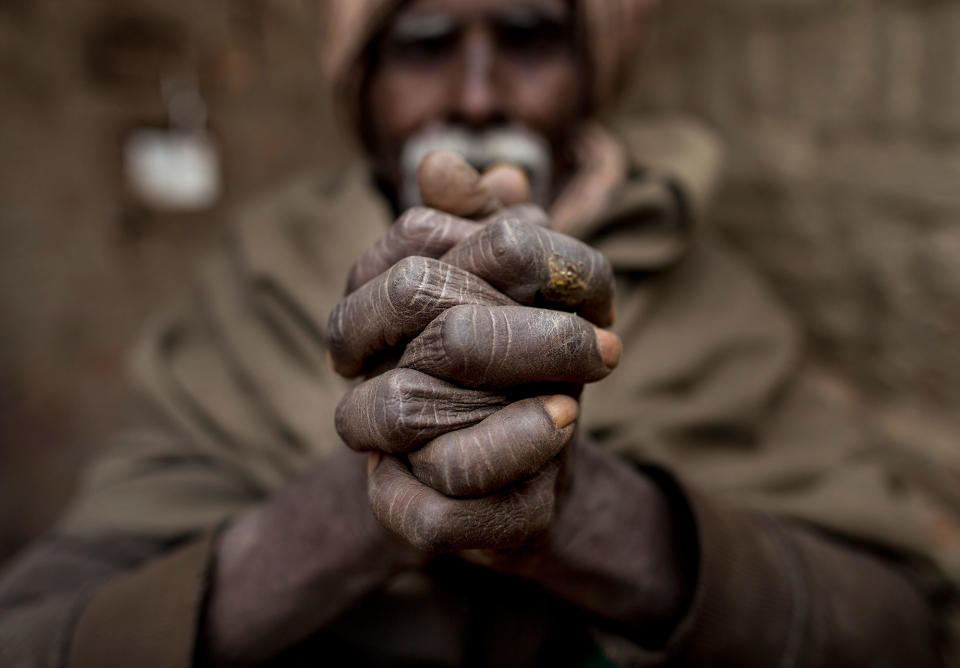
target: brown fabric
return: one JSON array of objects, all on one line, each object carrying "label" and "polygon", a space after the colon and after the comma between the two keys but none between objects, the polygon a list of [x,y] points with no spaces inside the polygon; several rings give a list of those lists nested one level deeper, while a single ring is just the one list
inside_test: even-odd
[{"label": "brown fabric", "polygon": [[[576,0],[576,18],[583,31],[591,91],[592,106],[597,110],[607,107],[614,101],[628,80],[649,14],[657,4],[655,0]],[[325,0],[325,38],[322,45],[322,59],[327,76],[333,87],[338,105],[345,110],[344,118],[354,118],[363,76],[362,55],[369,41],[382,27],[400,4],[400,0]]]},{"label": "brown fabric", "polygon": [[[927,452],[917,442],[900,442],[873,431],[826,378],[803,363],[798,330],[772,296],[697,220],[715,178],[718,150],[708,135],[688,122],[645,122],[616,129],[632,175],[607,193],[604,211],[582,218],[572,231],[609,255],[617,273],[617,332],[625,342],[621,365],[612,376],[585,391],[581,424],[606,446],[637,461],[658,463],[705,493],[734,507],[801,521],[874,549],[892,552],[937,588],[960,582],[960,510],[949,502],[956,490],[946,487],[942,453]],[[200,278],[197,299],[149,327],[136,354],[136,376],[145,394],[179,426],[186,438],[168,451],[142,442],[103,459],[63,526],[71,531],[116,530],[164,535],[203,530],[256,502],[339,446],[333,427],[333,409],[346,386],[323,362],[326,315],[339,298],[349,265],[390,223],[390,214],[370,185],[363,168],[341,168],[308,176],[245,210],[231,244],[220,252]]]},{"label": "brown fabric", "polygon": [[564,189],[549,211],[552,229],[572,235],[596,216],[597,212],[605,209],[614,191],[625,179],[627,170],[626,157],[621,146],[602,127],[587,122],[573,139],[573,151],[579,168],[571,181]]},{"label": "brown fabric", "polygon": [[179,431],[175,439],[142,432],[106,454],[89,474],[89,485],[97,493],[80,496],[62,523],[69,529],[106,528],[122,530],[174,533],[210,526],[272,492],[341,445],[333,425],[333,408],[350,385],[331,370],[324,356],[326,317],[340,298],[350,262],[385,232],[391,218],[388,207],[372,194],[365,171],[360,166],[304,176],[242,210],[231,237],[199,274],[193,298],[153,319],[132,356],[132,374],[141,391]]},{"label": "brown fabric", "polygon": [[143,668],[185,668],[192,665],[197,624],[213,542],[212,537],[206,537],[158,558],[142,568],[118,577],[99,590],[85,608],[76,625],[70,648],[68,666],[72,668],[105,668],[135,666]]},{"label": "brown fabric", "polygon": [[62,668],[65,664],[71,636],[77,618],[96,589],[104,583],[169,549],[170,541],[129,535],[90,534],[49,536],[40,540],[5,566],[0,575],[0,664],[6,668]]},{"label": "brown fabric", "polygon": [[[762,514],[735,512],[686,490],[680,494],[691,502],[701,554],[697,593],[690,612],[660,657],[650,657],[651,665],[660,665],[668,658],[674,665],[735,665],[741,668],[777,666],[828,666],[832,668],[867,666],[930,666],[938,664],[930,609],[915,586],[903,575],[881,561],[838,546],[790,523],[779,523]],[[903,635],[896,637],[883,636],[895,630]]]},{"label": "brown fabric", "polygon": [[[89,493],[81,495],[62,523],[69,530],[100,529],[163,532],[193,531],[212,524],[275,490],[341,444],[333,426],[333,408],[350,384],[331,371],[325,359],[326,317],[342,295],[345,277],[354,259],[385,231],[393,218],[361,165],[307,174],[241,209],[231,238],[201,270],[192,298],[149,322],[132,358],[133,377],[144,395],[180,430],[178,440],[140,433],[103,457],[87,476]],[[582,214],[572,233],[593,242],[610,257],[620,277],[660,273],[678,264],[688,250],[691,225],[666,174],[679,183],[689,182],[673,157],[658,158],[651,152],[646,159],[668,167],[650,170],[655,177],[628,184],[622,180],[595,204],[606,209],[610,217]],[[699,172],[702,159],[715,161],[716,145],[700,129],[673,121],[650,124],[643,138],[663,132],[685,137],[683,155]],[[618,293],[617,309],[624,323],[641,311],[653,284],[633,280]],[[606,132],[594,127],[607,145],[613,142]],[[633,378],[630,368],[612,377]],[[690,188],[691,196],[706,196]],[[612,225],[623,219],[629,226]]]}]

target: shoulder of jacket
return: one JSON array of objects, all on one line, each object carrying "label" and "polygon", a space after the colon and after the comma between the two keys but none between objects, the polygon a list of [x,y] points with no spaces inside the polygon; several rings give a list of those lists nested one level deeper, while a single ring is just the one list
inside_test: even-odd
[{"label": "shoulder of jacket", "polygon": [[338,165],[328,164],[311,167],[295,173],[241,200],[235,209],[235,215],[239,218],[244,218],[269,211],[274,212],[279,209],[298,209],[305,208],[328,209],[338,206],[345,198],[355,199],[361,194],[369,199],[373,194],[366,170],[358,160]]},{"label": "shoulder of jacket", "polygon": [[724,152],[718,136],[702,122],[689,116],[637,116],[623,117],[610,123],[611,132],[621,143],[631,167],[655,173],[669,178],[684,190],[698,212],[702,212],[708,204],[718,183],[723,163]]}]

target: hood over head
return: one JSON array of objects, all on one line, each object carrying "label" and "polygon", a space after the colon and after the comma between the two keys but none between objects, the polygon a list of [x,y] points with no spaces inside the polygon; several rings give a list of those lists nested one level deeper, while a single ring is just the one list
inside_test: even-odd
[{"label": "hood over head", "polygon": [[[629,79],[646,19],[659,0],[574,0],[576,19],[580,30],[591,83],[589,105],[594,112],[604,109],[614,101]],[[336,104],[350,117],[354,117],[360,102],[359,98],[365,75],[363,57],[371,39],[382,29],[393,13],[403,4],[403,0],[325,0],[325,36],[321,54],[325,73],[333,88]]]}]

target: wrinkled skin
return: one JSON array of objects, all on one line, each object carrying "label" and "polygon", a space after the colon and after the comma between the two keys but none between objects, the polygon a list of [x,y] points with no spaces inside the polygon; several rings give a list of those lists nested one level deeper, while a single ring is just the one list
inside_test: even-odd
[{"label": "wrinkled skin", "polygon": [[[583,384],[604,379],[618,363],[621,347],[615,336],[597,327],[612,321],[613,282],[610,264],[594,248],[543,227],[543,215],[532,208],[513,207],[476,224],[432,209],[428,194],[425,207],[412,210],[353,267],[347,295],[331,315],[329,331],[334,368],[350,377],[368,373],[367,379],[345,395],[337,408],[337,430],[350,448],[371,454],[367,490],[373,514],[384,527],[424,556],[453,551],[474,563],[531,578],[586,609],[637,628],[676,619],[682,611],[686,586],[669,510],[653,484],[621,460],[576,437],[577,398]],[[383,358],[393,359],[396,367],[379,374]],[[558,255],[566,271],[557,277]]]},{"label": "wrinkled skin", "polygon": [[[404,569],[420,566],[439,552],[457,551],[469,560],[526,577],[584,609],[640,632],[651,622],[668,626],[681,615],[689,590],[676,550],[670,510],[655,486],[624,461],[576,439],[579,386],[607,375],[620,354],[617,339],[592,328],[611,324],[612,280],[608,263],[591,248],[549,230],[544,211],[528,205],[530,186],[509,166],[495,167],[481,176],[454,156],[435,152],[420,163],[418,177],[423,207],[408,211],[352,266],[346,296],[330,318],[330,358],[341,375],[368,378],[344,397],[337,410],[337,429],[350,448],[332,455],[306,477],[232,523],[221,536],[200,636],[203,656],[212,665],[255,665],[310,635]],[[567,133],[583,115],[582,65],[568,38],[502,41],[497,18],[530,9],[570,25],[570,4],[562,0],[412,0],[396,18],[440,12],[461,28],[439,53],[425,60],[396,52],[397,43],[388,37],[361,104],[367,112],[368,147],[380,173],[399,187],[401,147],[408,138],[431,123],[454,123],[476,129],[513,123],[543,135],[554,149],[554,196],[569,175]],[[442,353],[447,343],[458,348],[454,365]],[[372,452],[369,475],[361,460]]]},{"label": "wrinkled skin", "polygon": [[[554,512],[556,483],[564,448],[573,440],[576,409],[572,397],[544,395],[544,388],[557,387],[578,395],[578,386],[604,378],[619,358],[619,342],[610,334],[599,330],[577,312],[601,324],[609,324],[613,285],[611,266],[595,249],[538,225],[539,218],[519,210],[504,213],[485,223],[471,223],[427,207],[409,211],[351,272],[351,283],[358,283],[389,260],[410,253],[347,295],[331,313],[329,333],[333,367],[346,376],[358,375],[394,348],[404,349],[397,368],[363,382],[343,398],[337,412],[337,429],[350,447],[408,457],[387,456],[371,473],[369,491],[374,513],[383,524],[422,551],[518,546],[547,528]],[[560,255],[578,269],[575,289],[558,290],[552,268]]]},{"label": "wrinkled skin", "polygon": [[[436,152],[423,160],[417,172],[423,208],[407,212],[383,239],[360,258],[349,276],[348,294],[331,315],[328,331],[333,368],[347,377],[375,377],[348,394],[337,409],[337,428],[346,442],[357,450],[384,453],[374,463],[368,488],[372,509],[382,524],[424,552],[519,545],[545,530],[554,514],[556,482],[566,450],[573,438],[578,386],[607,376],[619,356],[619,342],[590,325],[609,326],[613,283],[609,263],[589,247],[546,229],[544,213],[529,207],[504,211],[503,207],[526,201],[530,187],[507,168],[482,176],[455,155]],[[480,129],[502,125],[519,125],[544,137],[554,150],[554,173],[562,179],[565,135],[584,111],[580,62],[573,40],[571,6],[563,0],[477,0],[469,3],[446,0],[414,0],[400,8],[378,42],[365,92],[367,141],[381,173],[399,187],[398,157],[405,142],[431,124],[442,123]],[[387,381],[375,376],[390,369]]]}]

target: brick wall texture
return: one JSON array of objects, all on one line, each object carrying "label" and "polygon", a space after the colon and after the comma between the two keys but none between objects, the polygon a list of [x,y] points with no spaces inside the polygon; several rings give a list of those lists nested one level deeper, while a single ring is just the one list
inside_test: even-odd
[{"label": "brick wall texture", "polygon": [[[116,417],[124,352],[143,317],[188,283],[191,265],[220,230],[224,211],[244,196],[308,164],[340,154],[336,141],[322,132],[330,119],[316,70],[317,18],[313,0],[131,0],[119,6],[106,0],[9,0],[0,3],[0,343],[0,557],[51,521],[71,490],[80,464]],[[729,151],[725,178],[711,222],[763,271],[810,332],[813,353],[844,375],[861,396],[945,434],[960,420],[960,90],[960,4],[954,0],[669,0],[653,35],[643,74],[629,96],[628,109],[697,115],[716,131]],[[120,86],[108,87],[90,77],[90,40],[100,22],[112,15],[143,17],[170,25],[186,61],[196,67],[228,168],[226,202],[209,216],[138,219],[127,212],[118,179],[118,141],[123,128],[164,117],[152,79],[149,57]]]},{"label": "brick wall texture", "polygon": [[844,372],[868,398],[895,405],[922,403],[949,421],[960,418],[960,210],[960,3],[950,0],[689,0],[666,3],[644,77],[632,95],[631,106],[640,109],[688,112],[705,120],[723,138],[728,158],[725,183],[715,207],[713,223],[771,278],[780,293],[801,316],[820,356]]}]

